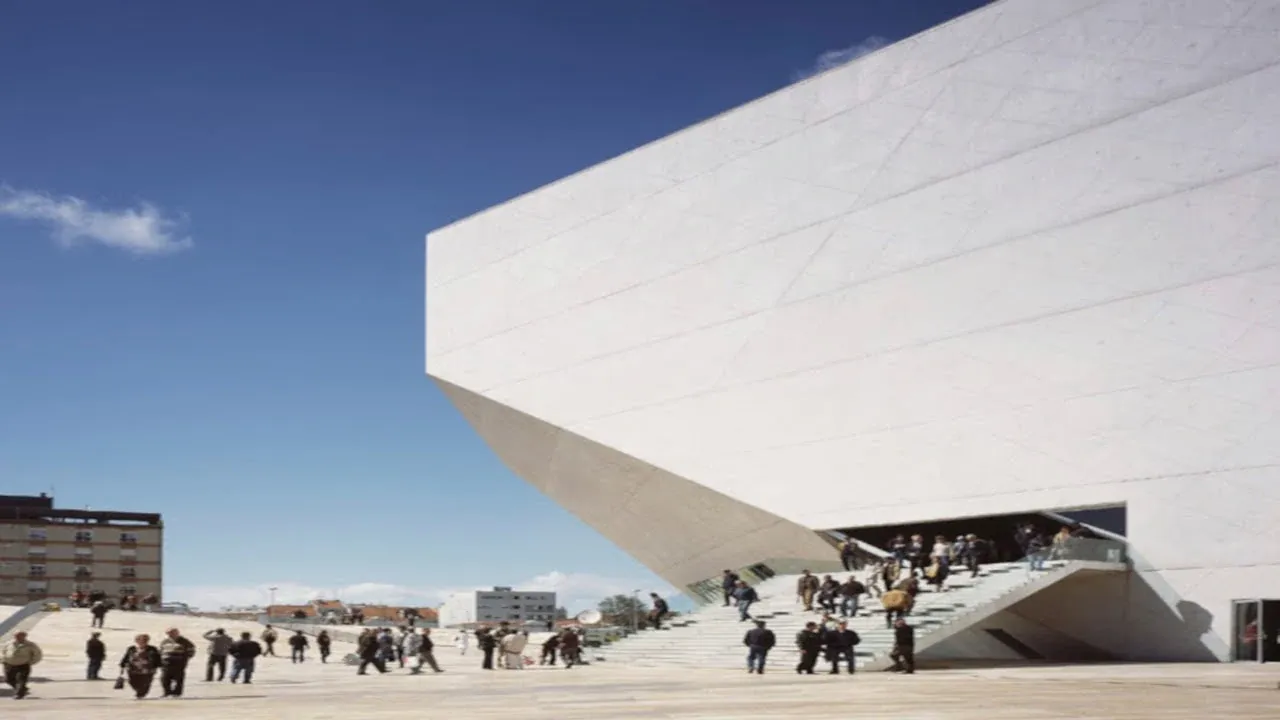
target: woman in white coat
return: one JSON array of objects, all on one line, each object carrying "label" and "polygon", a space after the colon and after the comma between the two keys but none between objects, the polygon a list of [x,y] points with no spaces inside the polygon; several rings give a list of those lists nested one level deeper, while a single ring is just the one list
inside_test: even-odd
[{"label": "woman in white coat", "polygon": [[468,649],[470,636],[466,629],[461,629],[455,637],[455,644],[459,649],[461,655],[465,655]]}]

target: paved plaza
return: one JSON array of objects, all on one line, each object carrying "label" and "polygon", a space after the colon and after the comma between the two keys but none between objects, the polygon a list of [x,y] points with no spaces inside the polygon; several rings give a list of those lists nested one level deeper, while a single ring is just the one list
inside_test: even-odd
[{"label": "paved plaza", "polygon": [[[114,678],[115,664],[134,634],[145,631],[157,638],[170,624],[180,627],[201,649],[191,665],[185,698],[133,700],[129,691],[113,691],[111,681],[84,681],[83,644],[90,631],[88,611],[72,610],[47,615],[31,632],[46,652],[29,700],[13,701],[6,688],[0,695],[0,717],[64,720],[104,717],[124,710],[132,718],[366,720],[393,718],[608,720],[615,718],[819,718],[919,720],[1121,720],[1153,718],[1172,720],[1224,717],[1243,720],[1280,718],[1280,665],[1135,665],[950,669],[920,672],[912,677],[869,672],[854,676],[797,676],[789,669],[795,654],[779,647],[772,671],[762,677],[724,669],[697,670],[620,667],[600,663],[574,669],[533,667],[520,671],[483,671],[474,647],[465,657],[446,644],[453,633],[439,630],[437,655],[446,673],[412,676],[400,669],[385,676],[356,676],[354,668],[337,662],[292,664],[287,656],[262,658],[253,686],[203,682],[204,646],[199,634],[215,627],[259,633],[261,625],[194,617],[112,612],[103,633],[110,657],[103,677]],[[334,643],[335,659],[351,651],[351,645]],[[276,652],[288,652],[281,641]]]},{"label": "paved plaza", "polygon": [[[611,718],[896,718],[904,720],[1056,720],[1196,719],[1230,716],[1233,720],[1274,719],[1280,707],[1279,673],[1267,667],[1217,666],[1136,666],[951,670],[919,673],[912,677],[872,673],[854,677],[799,677],[785,670],[759,677],[720,670],[696,671],[593,667],[482,672],[474,656],[461,660],[450,649],[441,655],[449,670],[443,675],[410,676],[400,671],[387,676],[357,677],[349,666],[294,666],[285,658],[266,659],[256,684],[249,687],[191,681],[187,698],[133,701],[126,692],[112,692],[109,682],[91,683],[70,679],[38,684],[34,699],[0,709],[22,708],[21,718],[80,719],[127,709],[130,717],[273,719],[492,718],[538,718],[607,720]],[[72,676],[74,668],[63,666],[51,675]]]}]

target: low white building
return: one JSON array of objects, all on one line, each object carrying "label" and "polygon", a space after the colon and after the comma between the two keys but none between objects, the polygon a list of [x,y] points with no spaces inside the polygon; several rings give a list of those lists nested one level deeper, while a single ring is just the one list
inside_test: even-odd
[{"label": "low white building", "polygon": [[520,624],[528,622],[545,623],[554,620],[556,611],[556,596],[555,592],[514,590],[508,587],[495,587],[491,590],[480,590],[455,594],[438,608],[439,626],[446,627],[475,623],[496,623],[504,621]]}]

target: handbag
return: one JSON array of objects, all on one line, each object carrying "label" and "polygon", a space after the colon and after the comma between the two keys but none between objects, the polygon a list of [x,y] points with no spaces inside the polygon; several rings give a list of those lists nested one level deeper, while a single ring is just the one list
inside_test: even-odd
[{"label": "handbag", "polygon": [[113,690],[123,690],[125,686],[125,678],[123,674],[119,675],[114,683]]}]

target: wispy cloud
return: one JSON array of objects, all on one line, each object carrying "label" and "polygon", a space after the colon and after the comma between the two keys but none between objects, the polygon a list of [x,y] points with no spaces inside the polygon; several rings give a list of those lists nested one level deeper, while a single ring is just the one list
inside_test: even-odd
[{"label": "wispy cloud", "polygon": [[[302,604],[315,599],[337,597],[348,603],[386,604],[396,606],[432,606],[440,604],[455,593],[484,588],[450,587],[414,587],[388,583],[368,582],[336,587],[321,587],[300,582],[281,581],[261,585],[239,586],[177,586],[166,589],[167,599],[209,611],[225,607],[263,606],[269,602],[274,586],[276,602],[282,604]],[[651,587],[642,579],[608,577],[585,573],[569,573],[553,571],[514,584],[520,590],[556,591],[558,603],[572,612],[595,607],[599,600],[617,594],[630,594],[634,589],[670,594],[675,592],[670,586]]]},{"label": "wispy cloud", "polygon": [[853,61],[863,56],[889,45],[891,41],[879,36],[870,36],[858,43],[848,47],[826,51],[819,55],[812,67],[795,73],[795,80],[801,80],[835,68]]},{"label": "wispy cloud", "polygon": [[0,186],[0,216],[43,223],[51,227],[53,239],[65,245],[94,243],[140,255],[155,255],[175,252],[191,247],[194,241],[180,233],[181,221],[166,215],[154,205],[142,203],[137,206],[117,209],[99,209],[76,197],[61,196]]}]

